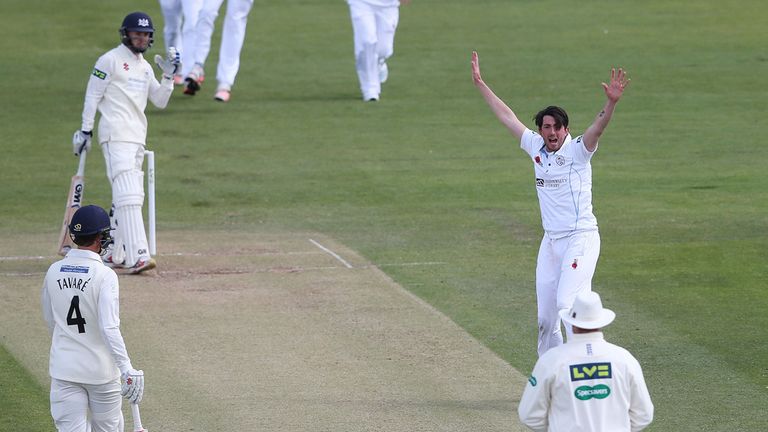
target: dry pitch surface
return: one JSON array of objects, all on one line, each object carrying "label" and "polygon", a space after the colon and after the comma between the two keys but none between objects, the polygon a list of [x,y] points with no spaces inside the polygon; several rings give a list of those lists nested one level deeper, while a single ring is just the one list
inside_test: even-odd
[{"label": "dry pitch surface", "polygon": [[[526,378],[440,313],[396,284],[378,268],[333,239],[313,233],[269,234],[163,232],[158,249],[158,269],[139,276],[121,276],[121,326],[134,366],[146,372],[146,392],[141,407],[145,426],[154,432],[187,431],[524,431],[517,421],[516,406]],[[47,389],[48,336],[40,314],[39,293],[44,272],[53,260],[55,234],[21,242],[8,240],[0,248],[0,303],[4,325],[0,326],[0,340]],[[411,265],[442,265],[438,263],[400,263]]]}]

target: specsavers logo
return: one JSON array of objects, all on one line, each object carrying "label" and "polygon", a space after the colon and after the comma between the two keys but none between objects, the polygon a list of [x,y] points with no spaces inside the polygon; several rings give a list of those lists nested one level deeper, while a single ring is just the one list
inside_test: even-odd
[{"label": "specsavers logo", "polygon": [[590,386],[583,386],[576,388],[574,394],[577,399],[585,401],[593,398],[598,399],[603,399],[609,396],[611,392],[610,388],[607,385],[601,384],[592,387]]}]

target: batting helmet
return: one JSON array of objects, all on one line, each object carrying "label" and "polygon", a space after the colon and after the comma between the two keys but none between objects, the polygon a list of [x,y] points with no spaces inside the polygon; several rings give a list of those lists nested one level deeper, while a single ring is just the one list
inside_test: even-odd
[{"label": "batting helmet", "polygon": [[130,39],[127,34],[129,32],[144,32],[149,33],[150,39],[147,48],[151,47],[153,42],[154,27],[151,18],[146,13],[140,12],[133,12],[125,17],[119,30],[122,43],[134,52],[138,53],[146,51],[146,49],[134,47]]},{"label": "batting helmet", "polygon": [[104,209],[95,205],[88,205],[80,208],[73,214],[69,228],[70,232],[76,237],[93,235],[110,230],[111,225],[109,216]]}]

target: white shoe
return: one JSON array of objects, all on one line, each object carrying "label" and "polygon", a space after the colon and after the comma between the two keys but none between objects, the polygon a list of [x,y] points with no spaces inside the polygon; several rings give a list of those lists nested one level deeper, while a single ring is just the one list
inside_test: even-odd
[{"label": "white shoe", "polygon": [[227,89],[219,89],[215,94],[214,98],[216,101],[223,102],[228,102],[230,99],[231,95],[231,91]]},{"label": "white shoe", "polygon": [[388,69],[387,65],[385,61],[381,61],[379,64],[379,79],[380,83],[384,83],[387,81],[388,75]]},{"label": "white shoe", "polygon": [[363,100],[367,102],[378,101],[379,99],[379,94],[377,93],[364,93],[363,96]]}]

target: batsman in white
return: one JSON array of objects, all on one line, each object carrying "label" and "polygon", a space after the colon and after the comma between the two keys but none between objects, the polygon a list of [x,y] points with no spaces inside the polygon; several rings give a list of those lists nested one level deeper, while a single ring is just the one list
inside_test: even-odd
[{"label": "batsman in white", "polygon": [[80,129],[73,135],[73,149],[76,156],[84,149],[89,150],[97,109],[101,116],[99,123],[98,137],[106,163],[106,173],[112,187],[114,236],[115,242],[105,261],[109,265],[126,268],[131,273],[139,273],[156,267],[155,260],[150,256],[142,213],[144,196],[142,167],[147,136],[147,119],[144,111],[149,99],[156,107],[165,108],[173,90],[173,77],[180,69],[181,64],[178,51],[172,47],[168,49],[167,58],[155,55],[155,61],[162,71],[162,80],[158,83],[152,69],[142,54],[152,45],[154,30],[150,16],[141,12],[135,12],[126,16],[120,29],[122,43],[99,58],[88,81]]},{"label": "batsman in white", "polygon": [[184,84],[184,76],[190,72],[191,68],[195,60],[191,57],[192,49],[185,49],[184,41],[194,41],[194,36],[195,28],[203,0],[159,0],[160,7],[164,20],[163,32],[166,49],[170,47],[174,47],[180,52],[182,64],[185,67],[174,75],[174,84],[179,85]]},{"label": "batsman in white", "polygon": [[[253,0],[227,0],[226,14],[224,20],[217,72],[216,76],[218,84],[214,99],[220,102],[226,102],[230,100],[232,87],[239,69],[240,55],[244,42],[248,17],[253,4]],[[204,66],[209,53],[214,29],[214,23],[224,0],[204,0],[197,22],[192,46],[188,45],[187,49],[191,51],[191,55],[194,60],[191,70],[185,75],[186,86],[183,93],[191,96],[200,90],[205,77]]]},{"label": "batsman in white", "polygon": [[535,431],[547,431],[634,432],[642,430],[652,422],[654,409],[640,364],[627,350],[605,340],[601,329],[614,321],[615,313],[608,309],[604,309],[599,295],[591,291],[584,291],[577,296],[571,308],[560,312],[561,319],[572,327],[574,333],[567,343],[546,352],[537,362],[518,406],[518,413],[520,421]]},{"label": "batsman in white", "polygon": [[119,285],[116,273],[102,262],[100,255],[110,240],[110,219],[105,210],[98,206],[88,205],[76,210],[69,226],[71,238],[77,247],[70,250],[64,258],[49,267],[43,283],[41,301],[43,316],[51,336],[49,371],[51,378],[50,404],[52,417],[59,432],[122,431],[124,421],[121,409],[121,394],[132,403],[139,403],[143,397],[144,381],[143,371],[134,368],[128,355],[120,329],[119,306]]},{"label": "batsman in white", "polygon": [[386,82],[388,75],[388,67],[386,61],[394,54],[394,39],[399,20],[399,6],[409,4],[411,0],[346,0],[349,6],[353,30],[355,63],[361,91],[364,101],[379,101],[382,83]]},{"label": "batsman in white", "polygon": [[[571,138],[567,113],[560,107],[550,106],[540,111],[535,117],[538,133],[527,128],[507,105],[493,93],[481,77],[477,52],[473,52],[471,63],[474,83],[498,119],[520,142],[520,146],[529,156],[533,165],[544,233],[537,258],[536,283],[538,326],[538,356],[543,355],[547,350],[563,343],[559,311],[569,309],[579,292],[591,290],[591,284],[600,252],[600,237],[592,206],[592,173],[590,161],[598,147],[598,140],[607,126],[629,80],[622,69],[612,69],[609,84],[602,83],[607,101],[594,121],[580,137]],[[571,334],[569,325],[565,325],[567,333]]]}]

